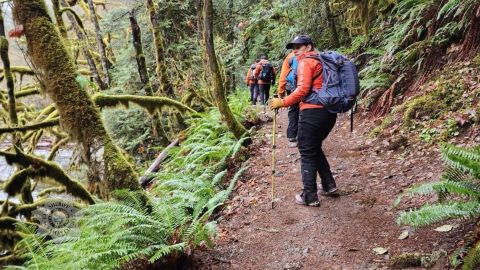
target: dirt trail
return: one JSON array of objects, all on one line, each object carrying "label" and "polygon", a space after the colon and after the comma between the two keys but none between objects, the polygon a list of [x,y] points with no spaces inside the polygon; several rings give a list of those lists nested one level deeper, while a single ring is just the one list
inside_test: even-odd
[{"label": "dirt trail", "polygon": [[[251,150],[250,169],[239,183],[219,223],[220,236],[213,250],[202,250],[195,253],[197,269],[385,269],[388,258],[405,252],[430,252],[438,250],[453,251],[457,240],[472,228],[471,224],[460,223],[450,232],[440,233],[433,230],[436,226],[416,230],[395,224],[400,210],[417,205],[432,198],[410,199],[398,209],[393,209],[392,204],[401,190],[416,182],[429,181],[437,178],[443,165],[436,154],[421,150],[403,151],[384,151],[381,146],[372,146],[363,134],[362,126],[357,124],[357,131],[350,135],[348,116],[340,117],[334,130],[325,143],[325,150],[340,189],[349,194],[335,198],[321,198],[321,206],[317,208],[297,206],[293,201],[294,194],[301,190],[299,154],[297,148],[288,148],[285,134],[287,125],[286,111],[282,110],[279,116],[277,163],[276,192],[277,202],[274,210],[270,209],[270,179],[271,148],[270,141],[271,123],[267,124],[258,132]],[[381,247],[388,249],[388,255],[378,255],[371,249]],[[410,230],[410,238],[403,240],[397,239],[404,229]],[[444,269],[446,258],[438,262],[434,269]]]}]

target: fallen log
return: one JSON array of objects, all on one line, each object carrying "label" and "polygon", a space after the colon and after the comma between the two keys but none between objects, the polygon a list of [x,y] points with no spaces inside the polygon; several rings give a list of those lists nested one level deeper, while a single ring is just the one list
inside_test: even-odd
[{"label": "fallen log", "polygon": [[140,178],[139,182],[143,188],[147,187],[151,182],[153,178],[151,174],[158,171],[162,162],[168,157],[168,153],[170,149],[178,145],[180,141],[180,139],[176,139],[167,146],[158,156],[154,161],[152,165],[145,171],[144,175]]}]

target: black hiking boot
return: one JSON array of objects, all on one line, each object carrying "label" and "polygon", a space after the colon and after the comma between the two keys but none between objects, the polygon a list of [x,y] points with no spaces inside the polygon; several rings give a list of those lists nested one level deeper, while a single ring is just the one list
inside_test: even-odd
[{"label": "black hiking boot", "polygon": [[311,206],[319,206],[320,204],[317,193],[317,185],[316,180],[317,170],[315,165],[309,164],[301,164],[303,188],[303,193],[295,195],[295,201],[297,204]]},{"label": "black hiking boot", "polygon": [[316,207],[319,207],[320,205],[320,201],[318,200],[318,196],[314,196],[316,197],[316,199],[314,198],[310,200],[307,201],[303,192],[299,194],[296,194],[295,197],[295,203],[301,205]]}]

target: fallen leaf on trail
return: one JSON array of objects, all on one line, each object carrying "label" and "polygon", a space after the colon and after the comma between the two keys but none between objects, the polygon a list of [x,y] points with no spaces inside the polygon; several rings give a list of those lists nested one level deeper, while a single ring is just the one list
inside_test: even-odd
[{"label": "fallen leaf on trail", "polygon": [[383,255],[388,253],[388,250],[382,247],[379,247],[371,249],[378,255]]},{"label": "fallen leaf on trail", "polygon": [[439,227],[435,229],[434,230],[438,232],[447,232],[452,230],[453,228],[453,226],[451,225],[447,225],[449,224],[445,225]]},{"label": "fallen leaf on trail", "polygon": [[409,236],[409,232],[410,231],[406,230],[402,232],[398,238],[399,240],[403,240],[408,238]]}]

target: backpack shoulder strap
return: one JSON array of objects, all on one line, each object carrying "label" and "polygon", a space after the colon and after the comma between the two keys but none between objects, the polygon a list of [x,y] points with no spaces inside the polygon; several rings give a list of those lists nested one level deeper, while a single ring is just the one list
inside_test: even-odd
[{"label": "backpack shoulder strap", "polygon": [[304,57],[307,58],[314,59],[319,61],[322,65],[322,72],[319,72],[317,75],[316,73],[312,79],[312,81],[315,81],[323,72],[324,67],[325,65],[323,60],[321,56],[322,55],[316,54],[318,55],[311,55]]}]

